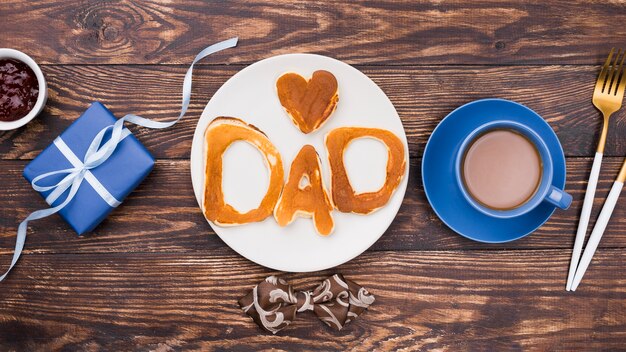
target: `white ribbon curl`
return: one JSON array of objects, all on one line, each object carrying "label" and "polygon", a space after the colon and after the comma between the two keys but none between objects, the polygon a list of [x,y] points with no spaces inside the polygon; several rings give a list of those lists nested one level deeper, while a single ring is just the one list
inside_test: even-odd
[{"label": "white ribbon curl", "polygon": [[[54,207],[34,211],[19,225],[16,238],[16,243],[12,260],[8,270],[0,277],[0,281],[4,280],[19,259],[25,243],[28,222],[49,216],[59,211],[69,204],[76,194],[83,180],[86,179],[103,198],[108,204],[114,207],[120,204],[103,186],[101,190],[97,190],[99,183],[90,171],[105,162],[113,153],[118,145],[130,132],[124,128],[124,121],[148,128],[161,129],[169,127],[175,124],[185,115],[190,102],[192,82],[192,73],[194,64],[205,57],[225,49],[235,47],[239,38],[235,37],[212,45],[201,51],[194,59],[184,77],[182,93],[182,105],[180,114],[175,120],[164,122],[153,121],[136,115],[130,114],[118,120],[114,124],[101,129],[91,143],[82,161],[77,158],[69,148],[63,151],[65,144],[59,137],[53,142],[72,164],[74,167],[45,173],[34,178],[31,183],[33,188],[39,192],[52,191],[46,200],[50,205],[69,188],[69,193],[63,202]],[[66,175],[63,179],[54,185],[46,186],[41,186],[36,183],[53,175]],[[110,139],[101,145],[105,135],[110,129],[112,130]]]}]

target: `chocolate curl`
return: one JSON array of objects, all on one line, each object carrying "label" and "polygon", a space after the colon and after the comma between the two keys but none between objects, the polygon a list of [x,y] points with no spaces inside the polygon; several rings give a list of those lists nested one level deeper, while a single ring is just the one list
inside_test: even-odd
[{"label": "chocolate curl", "polygon": [[249,294],[239,300],[239,304],[244,312],[250,316],[260,327],[275,334],[293,322],[297,313],[309,310],[314,312],[323,323],[339,331],[348,323],[357,317],[374,302],[375,297],[364,288],[350,280],[346,280],[341,274],[335,274],[325,280],[312,291],[304,291],[294,292],[293,288],[284,280],[274,276],[270,276],[253,288]]}]

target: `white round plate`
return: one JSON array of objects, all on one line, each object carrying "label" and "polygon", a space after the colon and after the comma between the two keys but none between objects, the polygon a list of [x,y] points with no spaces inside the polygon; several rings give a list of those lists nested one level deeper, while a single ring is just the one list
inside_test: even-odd
[{"label": "white round plate", "polygon": [[[201,210],[204,185],[204,132],[209,123],[218,116],[236,117],[257,127],[266,134],[280,152],[287,178],[292,160],[305,144],[313,144],[321,158],[325,186],[330,191],[330,178],[324,136],[334,128],[346,126],[376,127],[389,130],[398,136],[405,144],[406,170],[402,181],[385,207],[369,215],[347,214],[334,210],[335,230],[327,237],[316,233],[311,218],[298,218],[287,227],[279,227],[272,215],[261,222],[228,227],[221,227],[210,222],[213,229],[228,246],[251,261],[272,269],[290,272],[307,272],[327,269],[346,262],[362,253],[380,238],[394,219],[402,203],[408,182],[408,145],[401,121],[393,105],[381,89],[363,73],[340,61],[323,56],[310,54],[289,54],[269,58],[246,67],[228,80],[214,95],[205,108],[195,130],[191,153],[191,173],[194,191]],[[307,135],[299,131],[283,109],[277,96],[275,82],[284,72],[296,72],[308,79],[315,70],[328,70],[337,77],[339,100],[336,110],[321,128]],[[268,187],[268,172],[261,153],[245,142],[235,142],[223,156],[224,167],[223,186],[226,201],[240,211],[247,211],[258,206]],[[375,191],[384,183],[387,152],[383,144],[375,140],[362,138],[350,144],[344,156],[347,171],[356,192]]]}]

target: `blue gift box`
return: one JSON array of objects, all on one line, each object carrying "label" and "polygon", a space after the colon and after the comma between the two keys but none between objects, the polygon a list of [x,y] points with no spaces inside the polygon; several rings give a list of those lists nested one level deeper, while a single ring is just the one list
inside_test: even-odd
[{"label": "blue gift box", "polygon": [[[150,172],[154,165],[154,160],[148,150],[125,128],[125,137],[119,144],[111,156],[102,164],[88,171],[75,196],[59,213],[63,218],[79,235],[92,230],[133,190],[137,187]],[[115,123],[116,119],[110,111],[100,103],[95,102],[49,146],[27,165],[22,175],[30,182],[36,177],[48,172],[75,167],[67,157],[74,159],[74,163],[82,161],[94,137],[105,127]],[[67,175],[60,174],[47,177],[37,183],[41,186],[54,185]],[[69,193],[69,188],[49,205],[55,206],[63,202]],[[53,191],[39,192],[45,199]],[[103,144],[110,138],[110,130],[104,137]]]}]

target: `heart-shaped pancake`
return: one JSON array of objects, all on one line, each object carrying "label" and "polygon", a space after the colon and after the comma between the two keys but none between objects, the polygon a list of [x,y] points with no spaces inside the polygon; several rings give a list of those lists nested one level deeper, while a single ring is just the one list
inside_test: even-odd
[{"label": "heart-shaped pancake", "polygon": [[324,122],[326,122],[335,109],[338,101],[337,86],[337,81],[334,75],[330,72],[322,70],[318,70],[313,73],[312,77],[308,81],[297,73],[285,73],[277,80],[276,84],[279,100],[294,123],[302,132],[306,134],[314,131],[321,127]]}]

